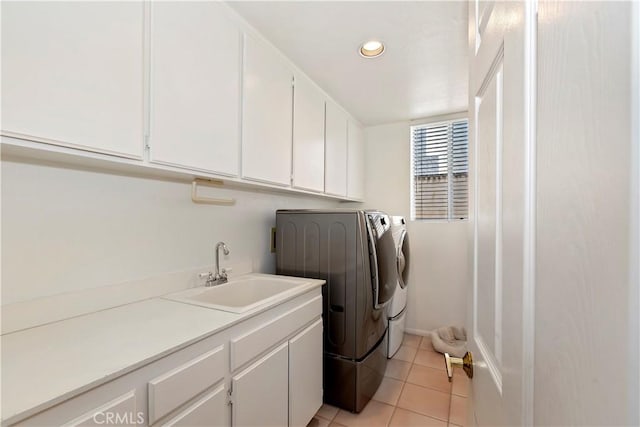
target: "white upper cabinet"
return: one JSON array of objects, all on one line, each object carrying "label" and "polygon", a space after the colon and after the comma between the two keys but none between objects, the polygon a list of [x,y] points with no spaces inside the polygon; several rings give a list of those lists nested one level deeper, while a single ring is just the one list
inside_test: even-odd
[{"label": "white upper cabinet", "polygon": [[348,176],[347,195],[349,198],[362,200],[364,197],[364,170],[365,166],[364,157],[364,136],[362,128],[349,119],[348,130],[348,164],[347,168]]},{"label": "white upper cabinet", "polygon": [[234,176],[238,176],[240,141],[240,118],[242,33],[230,18],[227,6],[217,2],[153,2],[152,6],[151,77],[151,114],[150,153],[152,161],[192,169]]},{"label": "white upper cabinet", "polygon": [[142,2],[2,2],[2,133],[6,135],[121,156],[140,159],[143,153],[144,69],[144,7]]},{"label": "white upper cabinet", "polygon": [[326,106],[325,151],[325,192],[332,195],[343,196],[347,196],[347,115],[342,109],[332,102],[327,101]]},{"label": "white upper cabinet", "polygon": [[293,74],[282,57],[268,45],[245,34],[244,74],[242,134],[242,178],[286,186],[291,185],[292,131],[292,114]]},{"label": "white upper cabinet", "polygon": [[324,192],[324,166],[325,144],[324,138],[325,102],[323,94],[310,80],[302,75],[296,75],[295,79],[294,98],[293,145],[293,187],[320,192]]},{"label": "white upper cabinet", "polygon": [[315,83],[300,72],[274,47],[253,30],[223,2],[158,2],[138,1],[116,2],[51,2],[9,1],[2,4],[1,25],[1,86],[2,134],[7,147],[25,145],[24,140],[36,142],[31,147],[61,146],[73,150],[55,150],[97,158],[89,152],[107,154],[99,159],[118,162],[116,157],[140,160],[129,165],[155,171],[183,169],[184,174],[217,177],[325,194],[340,198],[363,199],[362,130],[349,122],[348,115],[339,105],[329,100]]}]

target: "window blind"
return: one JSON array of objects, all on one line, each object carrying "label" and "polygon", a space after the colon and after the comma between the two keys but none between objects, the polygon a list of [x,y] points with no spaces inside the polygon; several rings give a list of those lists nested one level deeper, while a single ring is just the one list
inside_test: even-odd
[{"label": "window blind", "polygon": [[413,177],[413,185],[412,213],[413,219],[428,219],[455,220],[468,219],[468,119],[460,119],[441,123],[417,126],[412,127]]}]

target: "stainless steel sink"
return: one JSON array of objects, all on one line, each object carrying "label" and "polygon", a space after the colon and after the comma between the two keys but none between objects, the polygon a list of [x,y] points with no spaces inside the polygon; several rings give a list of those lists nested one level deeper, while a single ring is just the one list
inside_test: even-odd
[{"label": "stainless steel sink", "polygon": [[312,287],[324,281],[311,279],[261,274],[249,274],[231,280],[225,284],[212,287],[203,287],[195,288],[168,295],[163,298],[172,300],[235,313],[242,313],[272,302],[285,299],[296,294],[306,287]]}]

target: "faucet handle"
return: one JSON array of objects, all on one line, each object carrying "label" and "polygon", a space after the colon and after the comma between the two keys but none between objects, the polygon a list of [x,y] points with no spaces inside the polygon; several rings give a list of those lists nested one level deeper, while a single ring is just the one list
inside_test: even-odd
[{"label": "faucet handle", "polygon": [[222,273],[225,274],[233,272],[233,269],[231,268],[222,268]]},{"label": "faucet handle", "polygon": [[215,280],[216,279],[213,273],[209,271],[210,272],[201,273],[199,274],[199,278],[202,279],[206,279],[205,287],[206,286],[211,286],[211,285]]}]

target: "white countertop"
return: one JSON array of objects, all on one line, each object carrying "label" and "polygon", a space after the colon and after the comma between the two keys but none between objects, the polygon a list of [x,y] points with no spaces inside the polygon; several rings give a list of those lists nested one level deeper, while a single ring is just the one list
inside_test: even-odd
[{"label": "white countertop", "polygon": [[[277,301],[249,312],[238,314],[156,298],[109,309],[1,336],[2,362],[2,422],[18,416],[22,418],[38,412],[127,373],[283,302]],[[303,279],[309,283],[286,301],[323,284],[323,280]]]}]

